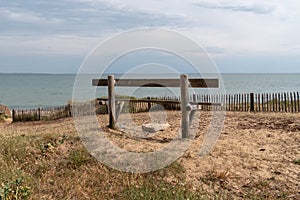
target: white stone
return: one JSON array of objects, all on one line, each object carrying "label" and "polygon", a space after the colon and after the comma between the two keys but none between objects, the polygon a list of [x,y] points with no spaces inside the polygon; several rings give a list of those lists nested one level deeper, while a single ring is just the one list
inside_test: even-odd
[{"label": "white stone", "polygon": [[155,133],[155,132],[167,130],[170,126],[168,123],[164,124],[160,124],[151,123],[147,124],[143,124],[142,127],[143,131],[151,133]]}]

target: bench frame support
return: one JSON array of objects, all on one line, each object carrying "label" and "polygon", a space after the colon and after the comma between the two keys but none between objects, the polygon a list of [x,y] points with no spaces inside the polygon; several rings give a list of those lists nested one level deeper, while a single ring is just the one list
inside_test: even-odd
[{"label": "bench frame support", "polygon": [[[180,86],[181,102],[181,114],[182,116],[181,121],[181,125],[182,139],[188,138],[190,125],[192,123],[193,117],[195,113],[198,109],[198,105],[196,106],[190,104],[189,99],[189,93],[188,89],[189,85],[198,84],[196,87],[218,87],[218,79],[207,79],[209,84],[206,84],[204,79],[198,79],[202,83],[200,84],[197,83],[197,79],[190,79],[194,82],[190,82],[187,74],[182,74],[179,81],[180,85],[178,85],[176,79],[172,79],[168,80],[169,79],[162,80],[163,84],[159,84],[158,79],[157,79],[155,84],[142,84],[146,81],[141,79],[133,80],[122,80],[118,81],[117,85],[127,86],[156,87],[164,87],[164,85],[172,87]],[[109,128],[116,129],[116,122],[120,114],[122,107],[123,109],[124,102],[122,102],[117,111],[116,108],[115,88],[116,83],[113,75],[109,75],[107,81],[104,79],[97,80],[97,79],[93,80],[93,86],[103,86],[108,85],[108,102],[109,124]],[[195,97],[193,97],[193,103],[196,103]]]}]

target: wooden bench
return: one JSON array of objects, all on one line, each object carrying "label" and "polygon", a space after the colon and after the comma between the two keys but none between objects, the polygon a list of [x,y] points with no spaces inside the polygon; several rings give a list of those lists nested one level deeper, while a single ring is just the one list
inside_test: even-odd
[{"label": "wooden bench", "polygon": [[[189,127],[191,123],[193,117],[195,113],[198,109],[198,105],[202,103],[194,102],[189,102],[189,96],[188,87],[203,88],[219,88],[219,79],[188,79],[188,75],[182,74],[179,79],[114,79],[114,75],[108,76],[108,79],[92,79],[92,86],[108,86],[108,100],[109,122],[109,127],[116,130],[116,123],[117,117],[120,112],[120,108],[116,113],[116,102],[114,86],[141,87],[180,87],[181,102],[181,111],[182,117],[181,124],[182,134],[182,138],[188,138]],[[119,100],[123,103],[125,101]],[[154,100],[147,100],[150,101]]]}]

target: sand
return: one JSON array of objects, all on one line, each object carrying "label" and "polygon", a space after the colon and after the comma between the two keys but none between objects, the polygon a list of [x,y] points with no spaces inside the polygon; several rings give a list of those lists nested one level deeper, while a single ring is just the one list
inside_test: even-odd
[{"label": "sand", "polygon": [[[187,181],[191,186],[191,189],[203,188],[209,191],[215,191],[219,189],[231,191],[236,197],[245,196],[245,191],[254,189],[263,191],[267,188],[273,192],[281,193],[287,191],[290,195],[286,198],[295,199],[300,198],[300,166],[297,162],[300,158],[300,113],[257,113],[227,112],[224,127],[219,138],[212,152],[204,157],[199,157],[199,150],[202,144],[210,119],[210,113],[203,111],[201,115],[199,127],[196,136],[191,145],[182,157],[177,161],[184,167]],[[100,115],[98,118],[103,130],[113,143],[124,149],[134,152],[151,152],[161,148],[169,142],[180,133],[180,112],[176,111],[168,111],[166,117],[167,122],[170,124],[170,128],[164,131],[160,131],[153,135],[148,135],[144,138],[135,136],[142,134],[128,124],[122,124],[124,128],[116,131],[107,128],[108,120],[108,115]],[[0,123],[0,133],[8,136],[22,134],[56,133],[63,134],[77,134],[72,117],[53,121],[43,122],[7,123]],[[151,116],[147,113],[130,114],[137,128],[142,126],[142,124],[151,122]],[[169,181],[172,181],[172,177],[168,177]]]}]

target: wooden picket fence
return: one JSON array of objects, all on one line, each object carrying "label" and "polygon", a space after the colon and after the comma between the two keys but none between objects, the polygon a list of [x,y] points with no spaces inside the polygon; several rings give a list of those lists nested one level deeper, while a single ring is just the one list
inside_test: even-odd
[{"label": "wooden picket fence", "polygon": [[291,93],[286,93],[258,94],[254,95],[254,100],[255,102],[254,107],[254,111],[258,112],[262,111],[263,112],[300,112],[300,105],[299,92],[289,92]]},{"label": "wooden picket fence", "polygon": [[256,94],[252,93],[246,94],[230,94],[222,95],[221,98],[225,99],[226,105],[226,111],[243,111],[248,112],[246,111],[259,112],[300,112],[300,103],[299,92],[291,92],[287,93],[260,93]]},{"label": "wooden picket fence", "polygon": [[[221,95],[215,94],[208,95],[196,94],[190,96],[190,102],[199,102],[202,110],[223,110],[227,111],[254,112],[289,112],[293,113],[300,112],[300,103],[299,92],[290,92],[288,93],[260,93],[256,94],[252,93],[230,94],[225,94]],[[166,97],[133,99],[127,99],[122,112],[136,113],[143,112],[147,112],[151,109],[152,110],[160,109],[161,107],[166,110],[180,110],[180,97],[170,96]],[[12,113],[13,122],[24,121],[53,120],[72,116],[72,108],[69,103],[68,105],[50,108],[41,108],[26,110],[13,110]],[[108,112],[107,106],[105,103],[105,99],[99,99],[95,101],[95,112],[91,113],[84,113],[84,115],[90,115],[94,113],[99,114],[107,114]],[[76,109],[80,109],[83,112],[87,110],[84,104],[80,106],[76,106]],[[161,104],[160,108],[156,106]]]},{"label": "wooden picket fence", "polygon": [[12,110],[12,116],[13,122],[26,121],[33,121],[48,120],[52,120],[69,117],[71,116],[71,110],[70,105],[65,105],[67,106],[61,106],[49,108],[42,108],[23,110]]},{"label": "wooden picket fence", "polygon": [[[300,112],[300,101],[299,92],[291,92],[287,93],[256,93],[258,94],[251,93],[229,94],[221,94],[223,95],[213,94],[209,95],[197,94],[191,95],[189,101],[194,102],[200,102],[201,108],[203,110],[223,110],[227,111],[256,112]],[[153,102],[147,103],[146,99],[140,100],[131,101],[132,112],[141,112],[148,111],[153,105],[158,104],[162,105],[166,110],[180,110],[180,97],[170,96],[168,97],[152,98]],[[221,106],[217,105],[221,103]]]},{"label": "wooden picket fence", "polygon": [[[206,95],[198,94],[190,96],[190,101],[203,102],[202,109],[205,110],[220,109],[228,111],[259,112],[300,112],[300,101],[299,92],[288,92],[286,93],[251,93],[229,94],[224,94],[220,95],[216,94]],[[224,106],[220,106],[210,105],[205,105],[205,103],[220,103]]]}]

